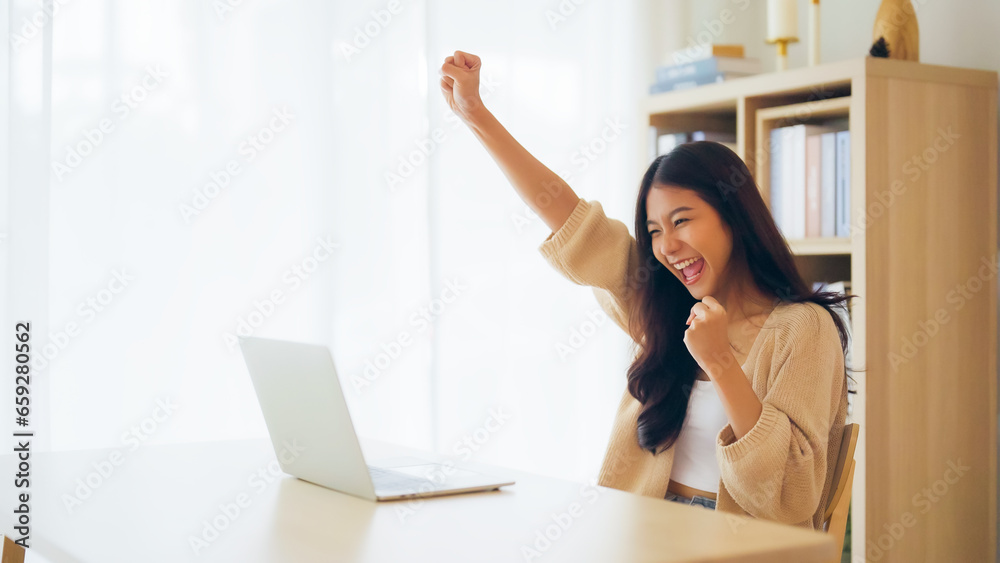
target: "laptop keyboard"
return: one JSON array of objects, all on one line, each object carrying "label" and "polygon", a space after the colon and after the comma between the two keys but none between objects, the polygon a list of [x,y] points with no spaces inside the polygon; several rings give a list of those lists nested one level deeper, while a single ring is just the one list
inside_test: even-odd
[{"label": "laptop keyboard", "polygon": [[[376,489],[417,491],[422,490],[432,490],[436,487],[430,479],[414,477],[403,473],[368,465],[368,468]],[[432,487],[428,489],[428,484]]]}]

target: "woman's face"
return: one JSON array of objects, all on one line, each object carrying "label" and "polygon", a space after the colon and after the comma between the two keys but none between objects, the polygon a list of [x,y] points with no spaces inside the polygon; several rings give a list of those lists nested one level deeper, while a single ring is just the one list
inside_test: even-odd
[{"label": "woman's face", "polygon": [[[646,202],[647,220],[646,226],[651,238],[652,249],[657,259],[684,284],[694,298],[700,300],[710,295],[725,304],[728,287],[726,269],[732,248],[731,231],[713,207],[706,203],[692,190],[655,183],[648,194]],[[675,266],[693,258],[698,259],[688,271],[693,275],[689,278]]]}]

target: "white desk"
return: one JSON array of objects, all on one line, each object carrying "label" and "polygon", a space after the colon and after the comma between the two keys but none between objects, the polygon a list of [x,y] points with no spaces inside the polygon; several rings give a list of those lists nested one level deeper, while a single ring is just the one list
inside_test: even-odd
[{"label": "white desk", "polygon": [[[518,483],[497,491],[406,501],[374,503],[307,483],[282,473],[269,483],[257,475],[276,459],[268,440],[241,440],[121,449],[122,462],[71,514],[63,504],[90,472],[91,483],[98,481],[93,463],[108,461],[112,449],[32,454],[31,548],[26,562],[217,562],[398,562],[407,561],[462,562],[663,562],[686,561],[822,562],[834,557],[840,550],[826,534],[625,493],[621,491],[508,470]],[[13,523],[15,457],[0,455],[3,532],[14,536]],[[366,440],[363,444],[370,463],[413,452]],[[196,554],[189,542],[215,520],[224,529]],[[244,505],[234,519],[224,515],[219,504],[230,504],[230,514],[241,498]],[[538,540],[547,533],[555,540]],[[489,470],[489,465],[467,464]]]}]

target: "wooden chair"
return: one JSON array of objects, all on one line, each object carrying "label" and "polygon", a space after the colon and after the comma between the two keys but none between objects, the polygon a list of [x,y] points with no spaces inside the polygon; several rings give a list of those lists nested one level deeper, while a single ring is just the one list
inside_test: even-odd
[{"label": "wooden chair", "polygon": [[25,548],[11,540],[10,537],[4,534],[0,534],[0,563],[23,563],[25,558]]},{"label": "wooden chair", "polygon": [[[837,545],[842,547],[844,543],[848,513],[851,497],[855,465],[854,457],[859,431],[859,425],[855,423],[845,425],[839,454],[831,485],[832,491],[824,517],[824,530],[832,535]],[[830,563],[839,563],[842,559],[839,551],[837,555]]]}]

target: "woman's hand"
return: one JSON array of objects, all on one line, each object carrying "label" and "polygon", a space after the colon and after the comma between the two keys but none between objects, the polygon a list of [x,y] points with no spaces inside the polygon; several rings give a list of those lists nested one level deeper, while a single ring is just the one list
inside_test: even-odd
[{"label": "woman's hand", "polygon": [[730,349],[727,314],[722,305],[714,297],[706,296],[702,301],[695,304],[687,321],[689,328],[685,331],[683,341],[691,354],[701,368],[710,378],[735,362],[735,358]]},{"label": "woman's hand", "polygon": [[442,91],[449,106],[462,120],[468,121],[474,113],[484,108],[479,92],[481,60],[477,56],[457,50],[453,56],[447,56],[439,72],[442,77],[440,82]]}]

